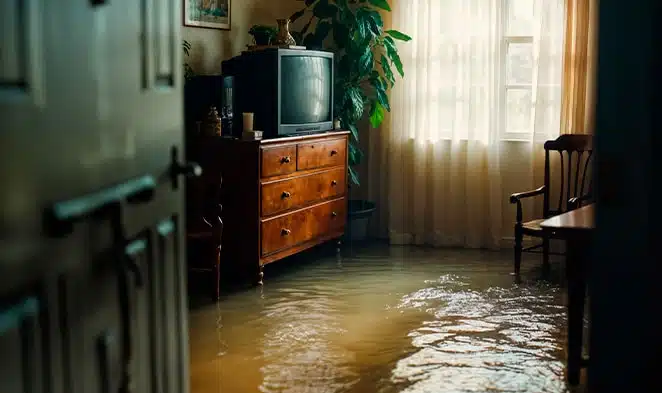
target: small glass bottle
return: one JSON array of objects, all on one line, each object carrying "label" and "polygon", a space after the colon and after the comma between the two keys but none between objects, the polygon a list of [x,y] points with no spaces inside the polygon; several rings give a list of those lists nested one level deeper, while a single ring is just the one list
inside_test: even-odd
[{"label": "small glass bottle", "polygon": [[222,127],[221,123],[221,119],[218,114],[216,107],[212,106],[210,109],[206,119],[204,123],[204,135],[209,136],[220,136],[221,134]]}]

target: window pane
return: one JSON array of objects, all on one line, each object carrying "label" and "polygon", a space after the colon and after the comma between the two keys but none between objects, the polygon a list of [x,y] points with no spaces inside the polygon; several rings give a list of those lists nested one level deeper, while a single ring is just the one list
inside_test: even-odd
[{"label": "window pane", "polygon": [[532,101],[532,95],[531,90],[525,89],[508,89],[506,92],[506,103],[505,114],[506,118],[505,131],[508,133],[521,133],[525,132],[530,133],[531,129]]},{"label": "window pane", "polygon": [[508,5],[507,10],[507,35],[514,36],[534,36],[534,0],[507,0]]},{"label": "window pane", "polygon": [[[561,103],[561,87],[557,85],[558,86],[538,86],[536,101],[535,132],[539,134],[550,135],[558,135],[560,125]],[[566,132],[571,130],[562,130]]]},{"label": "window pane", "polygon": [[509,43],[508,46],[506,55],[507,81],[508,84],[524,84],[531,85],[533,78],[533,46],[529,43]]}]

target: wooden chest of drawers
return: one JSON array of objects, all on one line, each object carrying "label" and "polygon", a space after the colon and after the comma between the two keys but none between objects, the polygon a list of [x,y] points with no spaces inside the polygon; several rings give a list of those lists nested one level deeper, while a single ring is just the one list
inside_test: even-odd
[{"label": "wooden chest of drawers", "polygon": [[223,205],[222,217],[224,225],[221,255],[221,264],[224,275],[234,281],[244,278],[261,281],[263,266],[327,241],[341,237],[345,231],[347,202],[347,166],[348,132],[341,131],[314,135],[256,141],[243,141],[219,138],[200,140],[195,159],[203,166],[204,176],[223,179],[219,202]]}]

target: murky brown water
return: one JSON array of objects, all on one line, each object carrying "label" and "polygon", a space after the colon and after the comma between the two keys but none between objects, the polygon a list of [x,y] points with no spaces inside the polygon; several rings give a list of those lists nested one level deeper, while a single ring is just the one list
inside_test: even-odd
[{"label": "murky brown water", "polygon": [[[295,392],[300,393],[381,392],[564,392],[565,295],[559,285],[532,280],[516,286],[508,274],[511,270],[510,253],[383,247],[363,249],[355,256],[340,259],[328,256],[307,262],[295,261],[268,270],[265,287],[230,295],[217,304],[192,309],[190,314],[191,350],[191,393]],[[541,264],[535,259],[528,267]]]}]

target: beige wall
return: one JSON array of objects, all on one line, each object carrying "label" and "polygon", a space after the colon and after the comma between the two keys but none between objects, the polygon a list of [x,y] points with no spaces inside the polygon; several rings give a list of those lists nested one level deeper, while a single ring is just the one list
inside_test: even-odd
[{"label": "beige wall", "polygon": [[189,64],[197,74],[219,74],[222,61],[239,54],[252,40],[247,31],[255,24],[271,24],[275,26],[277,18],[286,18],[302,7],[302,3],[295,0],[231,0],[231,31],[182,26],[183,38],[191,43],[192,47],[190,57],[183,60]]}]

